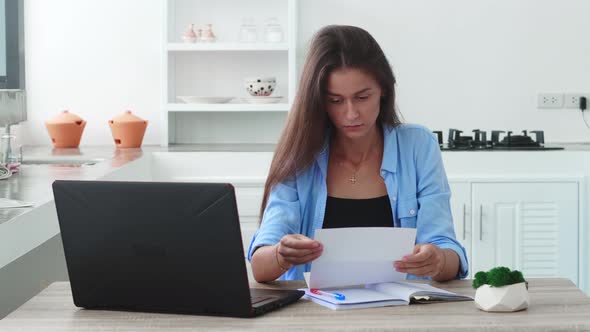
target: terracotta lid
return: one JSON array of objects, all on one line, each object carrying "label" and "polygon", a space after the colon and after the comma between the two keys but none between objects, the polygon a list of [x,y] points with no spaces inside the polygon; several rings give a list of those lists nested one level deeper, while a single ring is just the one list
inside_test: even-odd
[{"label": "terracotta lid", "polygon": [[85,121],[80,117],[74,114],[69,112],[68,110],[64,110],[53,118],[47,120],[46,123],[51,124],[58,124],[77,123],[79,124]]},{"label": "terracotta lid", "polygon": [[128,110],[123,113],[123,114],[116,116],[111,120],[108,122],[113,123],[129,123],[146,122],[145,120],[135,115],[129,110]]}]

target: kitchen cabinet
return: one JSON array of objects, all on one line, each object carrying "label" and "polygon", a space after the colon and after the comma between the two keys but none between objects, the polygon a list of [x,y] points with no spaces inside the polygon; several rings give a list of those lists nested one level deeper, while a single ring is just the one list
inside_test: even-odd
[{"label": "kitchen cabinet", "polygon": [[526,277],[566,277],[578,284],[579,182],[567,180],[525,182],[514,179],[509,181],[485,182],[472,182],[450,181],[452,193],[451,204],[457,238],[467,249],[471,276],[477,271],[486,270],[499,265],[521,270]]},{"label": "kitchen cabinet", "polygon": [[[450,180],[449,184],[451,189],[451,208],[456,238],[464,247],[466,249],[468,262],[471,264],[472,260],[471,253],[471,228],[472,224],[470,218],[471,214],[470,210],[471,206],[470,202],[471,198],[471,183],[463,181],[451,182]],[[472,268],[470,265],[469,273],[471,274]]]}]

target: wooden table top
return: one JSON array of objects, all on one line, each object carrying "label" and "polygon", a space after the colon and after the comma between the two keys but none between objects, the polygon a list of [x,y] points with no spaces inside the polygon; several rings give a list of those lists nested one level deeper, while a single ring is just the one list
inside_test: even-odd
[{"label": "wooden table top", "polygon": [[[235,318],[111,311],[100,311],[80,309],[73,305],[69,283],[59,282],[51,285],[0,322],[0,331],[168,331],[223,330],[329,330],[337,331],[354,330],[452,331],[467,330],[537,331],[556,330],[590,331],[590,299],[568,279],[538,279],[530,278],[529,285],[531,304],[527,310],[513,313],[488,313],[478,310],[472,301],[373,308],[341,311],[334,311],[306,300],[301,301],[256,318]],[[471,287],[471,279],[444,283],[432,282],[433,286],[459,293],[473,296],[475,292]],[[252,287],[265,288],[294,289],[304,286],[299,282],[274,282],[267,284],[252,283]]]}]

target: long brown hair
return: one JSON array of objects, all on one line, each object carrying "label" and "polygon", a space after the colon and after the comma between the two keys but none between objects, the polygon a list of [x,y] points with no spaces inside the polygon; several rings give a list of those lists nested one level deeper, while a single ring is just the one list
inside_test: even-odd
[{"label": "long brown hair", "polygon": [[325,109],[325,92],[327,80],[331,72],[335,69],[347,67],[361,69],[373,76],[380,85],[383,95],[380,102],[380,110],[377,121],[393,127],[399,124],[400,120],[395,110],[395,78],[389,63],[376,40],[365,30],[359,27],[339,25],[330,25],[322,28],[313,37],[303,69],[296,96],[285,127],[277,145],[266,182],[260,213],[262,219],[269,195],[274,185],[288,179],[294,179],[297,173],[302,171],[311,166],[317,154],[321,151],[327,130],[331,124]]}]

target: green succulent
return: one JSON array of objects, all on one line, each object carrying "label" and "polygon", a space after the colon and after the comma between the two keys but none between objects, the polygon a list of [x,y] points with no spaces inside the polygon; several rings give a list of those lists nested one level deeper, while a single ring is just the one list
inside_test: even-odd
[{"label": "green succulent", "polygon": [[473,287],[476,289],[485,284],[487,284],[493,287],[499,287],[518,283],[525,282],[528,289],[528,283],[524,278],[522,272],[515,270],[511,271],[510,269],[506,267],[501,266],[493,268],[487,272],[481,271],[477,272],[473,281]]}]

